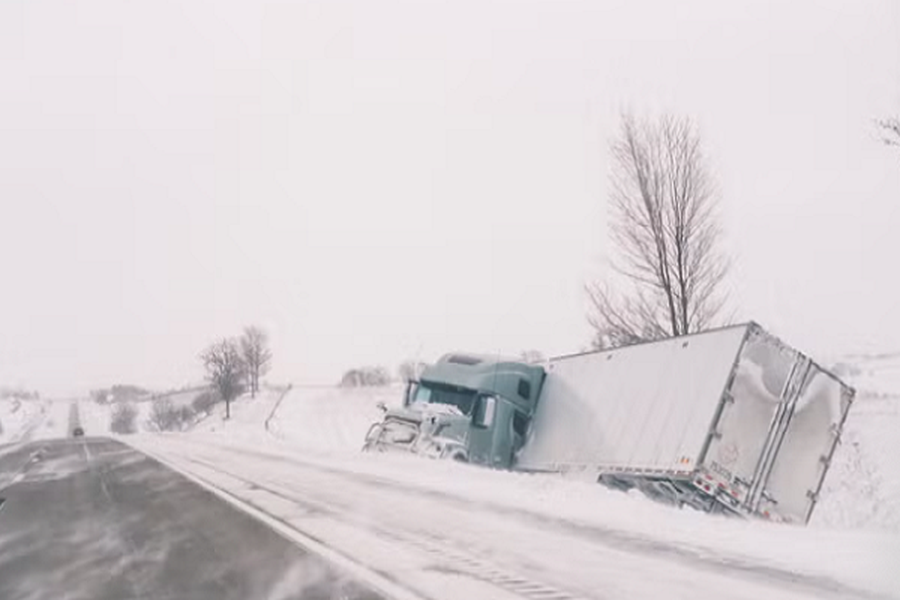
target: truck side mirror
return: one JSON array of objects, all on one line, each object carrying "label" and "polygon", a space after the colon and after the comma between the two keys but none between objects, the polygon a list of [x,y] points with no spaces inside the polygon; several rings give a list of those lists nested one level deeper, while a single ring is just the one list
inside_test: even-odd
[{"label": "truck side mirror", "polygon": [[489,428],[492,426],[496,409],[496,396],[479,396],[476,400],[475,410],[474,408],[472,422],[473,426],[481,428]]},{"label": "truck side mirror", "polygon": [[383,412],[385,412],[387,411],[387,407],[385,403],[383,402],[378,402],[376,405],[377,408]]}]

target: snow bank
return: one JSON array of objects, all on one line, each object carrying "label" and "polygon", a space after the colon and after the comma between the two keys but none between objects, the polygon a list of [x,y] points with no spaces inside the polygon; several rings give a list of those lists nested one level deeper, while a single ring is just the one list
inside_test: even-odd
[{"label": "snow bank", "polygon": [[39,400],[22,400],[11,398],[0,399],[0,440],[0,444],[13,443],[21,440],[27,436],[31,430],[38,426],[42,418],[46,403]]},{"label": "snow bank", "polygon": [[24,436],[22,441],[31,441],[64,438],[72,435],[69,430],[71,406],[72,402],[68,400],[52,400],[43,402],[43,411],[37,424]]},{"label": "snow bank", "polygon": [[290,390],[282,402],[270,425],[272,434],[278,438],[303,448],[320,452],[347,452],[358,453],[362,446],[365,435],[371,425],[381,419],[383,413],[376,407],[380,401],[389,406],[400,405],[404,386],[393,385],[381,387],[340,388],[336,387],[300,387]]},{"label": "snow bank", "polygon": [[254,399],[248,393],[240,396],[231,402],[230,410],[231,418],[225,421],[225,405],[222,401],[215,405],[208,416],[201,418],[190,430],[201,433],[217,432],[240,436],[265,431],[265,422],[273,410],[280,397],[288,390],[284,387],[263,387]]},{"label": "snow bank", "polygon": [[900,534],[900,353],[844,361],[837,369],[841,377],[857,389],[856,401],[848,416],[841,443],[836,452],[822,492],[821,499],[811,522],[812,526],[819,527],[885,530]]}]

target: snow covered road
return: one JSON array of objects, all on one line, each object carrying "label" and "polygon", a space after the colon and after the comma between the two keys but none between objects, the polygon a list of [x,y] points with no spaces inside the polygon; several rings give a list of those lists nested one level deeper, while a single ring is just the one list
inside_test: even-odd
[{"label": "snow covered road", "polygon": [[[261,512],[299,535],[354,568],[356,577],[365,572],[381,590],[394,585],[406,595],[437,600],[463,598],[515,598],[533,600],[565,600],[579,598],[677,598],[718,597],[740,599],[777,598],[893,598],[897,589],[880,581],[863,586],[861,579],[821,571],[786,568],[727,550],[728,546],[706,548],[671,537],[644,535],[630,527],[615,529],[531,511],[513,504],[485,501],[350,468],[320,457],[244,445],[210,436],[171,435],[128,438],[130,444],[201,482],[223,496]],[[464,465],[440,465],[456,469],[460,478],[485,473]],[[872,547],[872,558],[878,561],[880,552]],[[801,545],[797,552],[808,552],[810,547]]]}]

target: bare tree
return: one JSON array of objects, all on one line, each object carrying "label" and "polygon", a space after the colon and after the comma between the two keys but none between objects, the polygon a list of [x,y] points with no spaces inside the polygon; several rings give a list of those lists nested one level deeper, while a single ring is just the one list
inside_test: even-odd
[{"label": "bare tree", "polygon": [[226,419],[230,419],[230,402],[241,393],[243,380],[245,375],[245,365],[237,343],[232,339],[226,338],[212,344],[201,353],[200,357],[205,369],[207,379],[225,402],[226,408]]},{"label": "bare tree", "polygon": [[638,122],[627,114],[622,120],[620,136],[612,144],[611,236],[616,250],[611,265],[620,286],[616,292],[609,282],[594,282],[587,286],[591,309],[587,318],[595,331],[594,347],[614,347],[642,341],[686,334],[708,328],[721,312],[724,300],[722,285],[729,263],[719,247],[720,230],[716,212],[717,197],[705,163],[699,136],[692,122],[686,118],[663,117],[656,121]]},{"label": "bare tree", "polygon": [[116,403],[111,412],[110,429],[113,433],[122,434],[129,434],[136,432],[136,425],[135,423],[138,412],[137,408],[130,402],[122,402]]},{"label": "bare tree", "polygon": [[882,129],[882,139],[885,144],[893,146],[900,146],[900,118],[888,118],[877,122],[878,126]]},{"label": "bare tree", "polygon": [[268,371],[272,357],[267,334],[259,327],[251,326],[245,328],[240,341],[242,357],[247,369],[248,383],[253,398],[259,390],[260,377]]},{"label": "bare tree", "polygon": [[200,413],[209,414],[214,406],[221,400],[217,390],[212,389],[201,392],[195,396],[191,403],[191,406],[195,413]]}]

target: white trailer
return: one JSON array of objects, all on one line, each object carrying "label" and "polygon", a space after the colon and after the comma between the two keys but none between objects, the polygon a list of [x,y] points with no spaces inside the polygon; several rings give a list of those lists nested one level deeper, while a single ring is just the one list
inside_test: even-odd
[{"label": "white trailer", "polygon": [[514,468],[522,470],[580,473],[620,488],[638,487],[653,496],[707,510],[757,515],[778,521],[806,523],[811,515],[855,392],[806,356],[782,343],[754,322],[691,335],[615,349],[552,358],[544,365],[547,373],[525,443],[517,455]]}]

